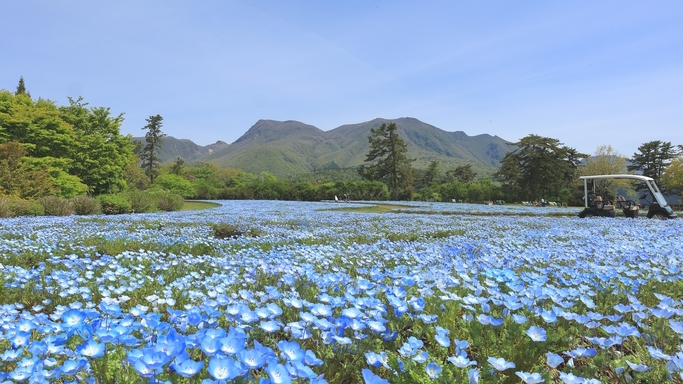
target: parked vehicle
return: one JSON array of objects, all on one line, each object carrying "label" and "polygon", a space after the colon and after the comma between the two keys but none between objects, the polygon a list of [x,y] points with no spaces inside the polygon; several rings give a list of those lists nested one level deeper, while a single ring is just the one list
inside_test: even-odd
[{"label": "parked vehicle", "polygon": [[[616,205],[611,201],[603,201],[602,197],[595,194],[595,183],[592,183],[592,194],[588,188],[589,181],[597,179],[627,179],[640,181],[645,185],[648,191],[639,197],[641,200],[646,199],[649,204],[647,218],[666,219],[672,219],[677,217],[652,178],[640,175],[624,174],[618,174],[616,175],[603,175],[583,176],[579,177],[584,181],[584,197],[585,209],[579,215],[580,218],[592,217],[596,216],[605,217],[616,217],[616,209],[622,210],[625,217],[634,218],[638,217],[639,211],[641,207],[638,203],[632,200],[627,200],[622,196],[618,196],[616,200]],[[648,200],[648,195],[652,195],[653,201]]]}]

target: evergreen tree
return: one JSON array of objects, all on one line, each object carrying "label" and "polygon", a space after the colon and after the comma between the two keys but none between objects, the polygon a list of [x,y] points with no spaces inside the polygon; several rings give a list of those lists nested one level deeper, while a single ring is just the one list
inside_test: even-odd
[{"label": "evergreen tree", "polygon": [[527,199],[530,201],[550,198],[555,199],[559,198],[564,189],[568,188],[576,177],[580,159],[588,156],[580,153],[572,148],[566,147],[556,139],[538,136],[533,134],[525,137],[513,145],[518,146],[517,150],[507,153],[501,162],[501,166],[495,175],[502,183],[503,189],[507,193],[508,199],[513,198]]},{"label": "evergreen tree", "polygon": [[26,89],[24,81],[23,76],[21,76],[16,90],[15,95],[26,95],[30,98],[31,97],[29,92]]},{"label": "evergreen tree", "polygon": [[472,169],[472,164],[465,164],[467,165],[458,166],[454,169],[447,172],[448,178],[452,180],[456,180],[460,182],[467,183],[474,181],[476,174]]},{"label": "evergreen tree", "polygon": [[178,175],[181,175],[181,173],[184,167],[184,160],[180,157],[178,157],[171,167],[170,172],[170,173]]},{"label": "evergreen tree", "polygon": [[397,125],[393,123],[388,124],[384,123],[380,127],[371,129],[371,133],[368,138],[370,146],[370,150],[366,157],[365,162],[374,162],[367,166],[361,165],[358,170],[360,175],[366,179],[381,181],[387,184],[392,199],[397,199],[409,197],[412,184],[412,172],[411,163],[416,159],[410,159],[406,156],[407,152],[407,146],[403,140],[398,136],[397,129]]},{"label": "evergreen tree", "polygon": [[629,171],[640,171],[645,176],[653,178],[658,185],[660,178],[672,160],[680,154],[680,145],[678,149],[669,142],[664,142],[657,140],[645,143],[638,147],[638,152],[635,152],[630,160],[631,164],[627,167]]},{"label": "evergreen tree", "polygon": [[428,186],[432,186],[437,180],[439,169],[438,170],[439,160],[434,160],[430,162],[430,163],[427,169],[423,175],[422,181],[424,185]]},{"label": "evergreen tree", "polygon": [[163,143],[163,137],[166,136],[161,130],[163,117],[159,115],[151,116],[146,120],[148,124],[141,129],[149,131],[145,135],[146,143],[140,155],[140,159],[142,163],[143,168],[150,179],[150,183],[154,183],[154,179],[158,174],[158,167],[161,161],[158,155],[159,152]]}]

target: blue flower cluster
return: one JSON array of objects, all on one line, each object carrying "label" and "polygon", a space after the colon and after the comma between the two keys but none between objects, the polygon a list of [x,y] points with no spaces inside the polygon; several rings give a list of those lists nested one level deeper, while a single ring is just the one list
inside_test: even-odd
[{"label": "blue flower cluster", "polygon": [[[96,377],[115,376],[129,381],[170,382],[174,377],[195,378],[209,384],[239,380],[267,383],[357,381],[376,383],[416,379],[478,382],[483,376],[494,382],[515,376],[526,383],[542,383],[552,378],[567,383],[595,383],[608,371],[610,376],[683,378],[683,303],[680,299],[683,221],[617,220],[582,220],[574,217],[457,215],[432,214],[450,209],[450,204],[412,203],[411,209],[430,213],[363,214],[328,210],[338,205],[326,203],[269,202],[223,202],[223,207],[205,211],[78,218],[14,218],[0,221],[0,328],[0,382],[93,382]],[[220,240],[211,236],[211,224],[228,223],[244,228],[257,228],[259,235]],[[611,366],[599,370],[590,368],[598,355]],[[451,230],[452,236],[433,236]],[[399,234],[416,234],[409,240]]]}]

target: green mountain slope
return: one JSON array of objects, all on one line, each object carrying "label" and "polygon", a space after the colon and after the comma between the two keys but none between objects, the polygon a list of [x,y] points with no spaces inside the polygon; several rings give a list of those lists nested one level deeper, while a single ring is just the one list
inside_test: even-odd
[{"label": "green mountain slope", "polygon": [[[205,146],[201,146],[187,139],[179,139],[169,136],[163,137],[163,143],[159,155],[163,163],[173,162],[179,157],[185,160],[191,161],[212,154],[214,151],[222,149],[230,145],[222,141],[217,141],[216,143]],[[144,146],[146,143],[144,137],[134,137],[133,141],[141,142]]]},{"label": "green mountain slope", "polygon": [[[172,160],[179,156],[189,160],[215,163],[220,166],[236,168],[255,173],[265,171],[278,176],[289,176],[328,168],[352,168],[364,163],[368,148],[368,137],[371,129],[386,123],[396,122],[401,138],[407,142],[410,157],[415,159],[414,168],[425,169],[431,160],[440,160],[440,170],[445,171],[459,165],[472,164],[474,171],[481,175],[489,175],[494,172],[505,153],[513,149],[506,141],[496,136],[486,135],[469,136],[462,132],[448,132],[413,118],[379,119],[357,124],[344,125],[329,131],[323,131],[313,126],[295,121],[258,120],[245,134],[232,144],[214,148],[210,153],[201,154],[202,149],[186,149],[187,153],[195,157],[186,157],[182,154],[167,157]],[[163,150],[171,152],[165,142]]]}]

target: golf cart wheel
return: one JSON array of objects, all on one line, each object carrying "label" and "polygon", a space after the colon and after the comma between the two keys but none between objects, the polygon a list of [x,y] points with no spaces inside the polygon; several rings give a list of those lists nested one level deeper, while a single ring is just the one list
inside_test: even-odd
[{"label": "golf cart wheel", "polygon": [[652,217],[652,219],[659,220],[667,220],[668,218],[665,214],[661,213],[655,213]]},{"label": "golf cart wheel", "polygon": [[585,214],[584,217],[585,218],[591,218],[595,216],[595,214],[591,212],[589,212]]}]

